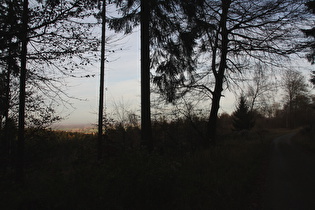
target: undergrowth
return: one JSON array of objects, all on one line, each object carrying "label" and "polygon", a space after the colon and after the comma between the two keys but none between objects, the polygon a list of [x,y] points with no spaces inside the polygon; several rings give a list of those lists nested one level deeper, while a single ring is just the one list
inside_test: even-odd
[{"label": "undergrowth", "polygon": [[148,152],[140,147],[126,150],[107,157],[101,162],[96,162],[96,136],[62,132],[43,131],[38,134],[33,133],[27,142],[26,149],[27,158],[26,183],[23,189],[14,184],[13,171],[9,169],[1,173],[0,209],[185,209],[249,209],[253,195],[257,189],[256,180],[259,175],[262,161],[266,156],[272,134],[268,133],[263,139],[254,137],[243,139],[226,138],[218,143],[216,147],[172,154],[158,151]]},{"label": "undergrowth", "polygon": [[315,130],[313,129],[307,128],[303,128],[292,138],[293,142],[302,147],[310,152],[314,153],[315,155]]}]

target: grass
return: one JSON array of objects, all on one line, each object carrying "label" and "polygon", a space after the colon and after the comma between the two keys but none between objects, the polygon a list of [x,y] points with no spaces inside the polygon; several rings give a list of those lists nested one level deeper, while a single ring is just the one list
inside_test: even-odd
[{"label": "grass", "polygon": [[27,144],[27,159],[26,184],[24,188],[20,188],[13,183],[13,171],[7,170],[6,173],[1,173],[0,209],[185,209],[249,209],[252,205],[253,197],[257,192],[257,178],[261,172],[261,167],[268,153],[270,139],[278,134],[268,132],[263,139],[251,136],[245,140],[226,138],[219,143],[217,147],[178,155],[163,154],[156,152],[149,153],[139,148],[130,150],[105,158],[102,163],[96,162],[95,148],[96,142],[95,136],[62,132],[43,132],[37,136],[32,134]]}]

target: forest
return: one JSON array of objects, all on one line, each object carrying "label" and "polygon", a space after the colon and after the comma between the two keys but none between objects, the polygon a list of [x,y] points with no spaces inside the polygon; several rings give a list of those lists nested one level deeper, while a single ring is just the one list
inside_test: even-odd
[{"label": "forest", "polygon": [[[262,209],[265,184],[271,145],[275,138],[288,134],[294,134],[293,140],[294,144],[311,154],[315,154],[315,70],[305,69],[305,65],[315,63],[315,1],[309,0],[92,0],[0,0],[0,198],[0,209]],[[117,105],[114,113],[105,113],[106,65],[117,49],[123,48],[115,43],[122,35],[127,37],[136,30],[140,30],[140,113],[131,112]],[[70,132],[51,129],[53,124],[64,119],[57,109],[75,99],[64,88],[66,78],[90,78],[96,75],[88,69],[95,63],[99,63],[99,97],[98,120],[95,124],[95,132],[88,133]],[[233,112],[227,113],[219,109],[227,91],[237,98]]]}]

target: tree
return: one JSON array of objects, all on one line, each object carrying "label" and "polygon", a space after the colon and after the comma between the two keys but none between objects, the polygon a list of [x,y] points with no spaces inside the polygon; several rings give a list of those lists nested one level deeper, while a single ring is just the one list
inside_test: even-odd
[{"label": "tree", "polygon": [[23,5],[22,25],[21,38],[22,45],[21,54],[21,58],[20,81],[20,86],[19,91],[20,89],[19,98],[19,111],[18,134],[18,138],[17,157],[17,161],[16,178],[18,183],[23,184],[24,184],[24,152],[25,130],[24,132],[25,126],[25,94],[26,78],[27,62],[27,55],[28,33],[28,23],[29,19],[28,8],[28,0],[24,0]]},{"label": "tree", "polygon": [[309,126],[313,124],[314,122],[314,111],[312,102],[311,97],[308,93],[308,92],[305,93],[297,96],[293,102],[293,114],[294,118],[293,123],[292,122],[294,128],[302,126]]},{"label": "tree", "polygon": [[284,93],[284,100],[286,101],[287,109],[287,127],[290,128],[294,128],[295,126],[295,117],[297,108],[297,104],[296,102],[300,101],[301,97],[306,95],[308,91],[307,89],[307,85],[305,81],[305,77],[299,72],[295,70],[290,69],[282,74],[282,86]]},{"label": "tree", "polygon": [[[185,30],[181,30],[181,26],[185,25],[179,17],[182,17],[183,9],[195,8],[194,3],[185,1],[174,0],[170,1],[166,0],[151,1],[129,0],[123,1],[116,1],[121,17],[117,18],[112,18],[109,22],[109,27],[119,32],[131,33],[134,27],[141,25],[141,117],[142,139],[143,143],[148,145],[148,147],[152,147],[152,143],[147,141],[151,139],[150,86],[150,68],[160,72],[164,69],[173,68],[167,62],[163,62],[163,58],[170,56],[172,60],[177,56],[175,51],[165,54],[168,50],[177,49],[172,47],[175,43],[170,39],[173,35],[177,36],[179,32],[182,36],[181,41],[183,43],[192,41],[189,35],[185,33]],[[186,56],[185,59],[181,59],[180,66],[186,69],[186,66],[190,69],[190,65],[185,64],[191,63],[189,56]],[[174,95],[172,91],[166,92],[166,95],[170,98]],[[187,46],[189,49],[190,46],[184,44],[181,48],[189,54],[189,50],[183,49]],[[174,89],[171,84],[165,86],[165,87]],[[157,64],[163,63],[157,68],[156,70]],[[176,84],[171,81],[170,83]]]},{"label": "tree", "polygon": [[102,151],[103,131],[103,116],[104,96],[104,84],[105,64],[105,48],[106,22],[106,0],[103,0],[102,5],[102,16],[101,14],[102,20],[102,25],[101,44],[101,53],[100,78],[100,82],[99,101],[99,105],[98,134],[98,142],[97,146],[98,150],[98,160],[101,160],[102,156]]},{"label": "tree", "polygon": [[0,108],[1,106],[0,111],[0,130],[1,130],[3,125],[2,124],[2,119],[4,115],[5,110],[4,109],[6,101],[5,88],[5,76],[2,72],[0,75]]},{"label": "tree", "polygon": [[[1,21],[0,25],[1,29],[0,41],[1,45],[0,50],[0,58],[1,82],[0,123],[4,125],[4,133],[1,139],[1,155],[5,157],[8,155],[10,148],[8,147],[10,139],[8,138],[9,134],[8,128],[9,118],[9,110],[12,104],[11,99],[11,90],[12,76],[17,77],[19,73],[18,61],[21,47],[15,40],[20,40],[20,37],[13,35],[13,31],[19,28],[19,23],[21,19],[22,10],[21,5],[22,1],[1,1]],[[0,130],[2,126],[1,124]]]},{"label": "tree", "polygon": [[1,52],[0,59],[0,66],[5,68],[8,64],[17,63],[16,58],[18,55],[18,51],[20,50],[20,46],[14,40],[18,39],[19,38],[16,33],[13,32],[19,30],[22,11],[21,4],[22,6],[22,2],[21,0],[15,1],[6,0],[1,0],[1,5],[0,9],[1,13],[0,18],[1,22],[0,25],[1,29],[0,36],[0,45],[1,43],[0,52]]},{"label": "tree", "polygon": [[246,98],[242,95],[239,100],[239,101],[238,105],[236,109],[233,113],[232,116],[233,120],[233,124],[234,130],[238,131],[245,130],[249,130],[254,127],[255,122],[253,112],[251,112],[249,107],[247,104]]},{"label": "tree", "polygon": [[311,82],[314,86],[315,84],[315,71],[313,71],[311,75],[310,83]]},{"label": "tree", "polygon": [[[99,24],[95,22],[91,23],[85,19],[94,15],[93,7],[98,1],[77,0],[67,1],[50,0],[48,1],[34,1],[29,9],[29,40],[27,61],[29,68],[29,72],[27,76],[28,83],[27,88],[30,89],[35,88],[44,96],[49,96],[52,100],[62,95],[67,96],[67,94],[60,89],[61,82],[61,75],[59,74],[75,77],[74,71],[79,69],[89,64],[91,60],[91,56],[85,57],[88,52],[93,51],[98,52],[99,39],[92,36],[91,29]],[[1,0],[2,5],[1,10],[1,33],[0,31],[1,52],[0,58],[1,64],[0,69],[8,76],[6,88],[10,93],[10,88],[11,78],[18,77],[19,67],[17,60],[21,53],[20,37],[22,14],[21,1],[5,0]],[[96,53],[94,59],[98,58]],[[7,97],[7,102],[11,100]],[[81,21],[77,20],[84,19]]]},{"label": "tree", "polygon": [[[210,1],[189,1],[191,6],[183,10],[185,18],[180,17],[183,23],[180,26],[186,30],[181,32],[175,39],[170,38],[173,42],[172,48],[165,48],[164,50],[173,55],[177,53],[177,59],[167,59],[167,68],[162,68],[158,67],[157,75],[159,79],[156,82],[162,92],[169,92],[176,100],[176,95],[179,96],[192,90],[201,89],[211,94],[211,105],[208,123],[208,138],[204,145],[216,144],[216,136],[217,118],[223,91],[231,81],[238,82],[232,77],[238,73],[244,73],[254,61],[259,61],[271,65],[279,64],[280,59],[295,51],[294,37],[298,37],[300,32],[295,24],[301,20],[304,9],[303,1],[283,0],[268,1],[252,0],[232,0]],[[189,67],[181,68],[180,61],[189,60]],[[180,47],[184,46],[180,43],[185,43],[185,51]],[[184,59],[190,54],[191,59]],[[188,50],[190,53],[184,52]]]},{"label": "tree", "polygon": [[[310,48],[311,52],[307,55],[307,59],[313,64],[315,63],[315,41],[314,43],[315,35],[315,27],[313,27],[309,29],[302,29],[302,30],[307,37],[308,37],[312,39],[308,41],[303,45],[302,49],[305,48]],[[311,12],[311,13],[315,14],[315,1],[308,1],[306,4],[306,5]],[[312,71],[311,73],[311,77],[310,81],[314,86],[315,84],[315,71]]]},{"label": "tree", "polygon": [[[315,35],[315,27],[313,27],[309,29],[302,29],[303,33],[308,37],[312,39],[303,44],[302,49],[305,48],[307,48],[311,50],[311,52],[307,55],[307,59],[313,64],[315,63],[315,41],[314,43]],[[311,13],[315,14],[315,1],[308,1],[306,4],[306,5]]]},{"label": "tree", "polygon": [[150,22],[152,19],[150,13],[152,11],[152,7],[153,1],[145,0],[141,0],[136,1],[130,0],[124,1],[117,1],[116,3],[119,8],[120,6],[120,11],[122,14],[122,18],[113,18],[110,22],[109,26],[118,32],[123,31],[127,34],[132,32],[132,29],[140,23],[141,29],[141,138],[142,144],[146,146],[150,149],[152,149],[152,136],[150,102]]},{"label": "tree", "polygon": [[141,0],[140,24],[141,26],[141,123],[142,135],[141,133],[142,143],[145,145],[151,150],[153,149],[152,140],[151,115],[150,102],[150,34],[150,5],[149,0]]},{"label": "tree", "polygon": [[268,75],[268,69],[267,71],[268,66],[261,63],[257,63],[254,67],[253,74],[248,74],[249,78],[250,78],[248,83],[247,84],[247,89],[246,93],[245,93],[249,103],[249,107],[251,112],[254,110],[258,111],[262,114],[264,115],[268,115],[268,105],[269,107],[271,102],[272,103],[271,99],[272,99],[271,95],[274,95],[276,90],[276,86],[274,82],[272,80],[271,75]]},{"label": "tree", "polygon": [[[29,12],[28,35],[28,53],[27,58],[28,68],[26,91],[28,99],[34,95],[29,93],[37,89],[36,97],[41,94],[43,101],[60,99],[62,100],[61,96],[68,96],[61,88],[61,75],[74,76],[73,71],[81,68],[90,62],[90,58],[85,58],[84,55],[89,51],[97,51],[99,40],[91,36],[91,29],[98,23],[90,23],[85,21],[79,22],[78,18],[85,18],[93,15],[92,6],[96,1],[77,0],[67,1],[61,1],[51,0],[32,2]],[[17,90],[13,90],[15,85],[20,85],[14,80],[19,76],[20,66],[18,61],[21,53],[21,43],[22,5],[23,1],[1,0],[1,25],[0,40],[1,44],[0,65],[0,70],[5,77],[5,89],[4,94],[5,106],[2,107],[4,120],[8,119],[9,115],[14,113],[12,111],[17,104],[11,96]],[[27,100],[26,105],[26,112],[31,109],[32,104],[27,103],[35,100]]]},{"label": "tree", "polygon": [[[19,89],[19,122],[17,162],[16,169],[17,181],[23,183],[24,157],[24,133],[26,118],[27,102],[33,102],[27,98],[28,94],[27,90],[30,86],[37,87],[40,92],[53,98],[59,97],[60,89],[52,90],[57,87],[54,83],[59,81],[52,79],[46,70],[50,67],[57,69],[64,75],[72,75],[73,70],[79,67],[78,62],[71,59],[76,55],[81,65],[86,65],[90,62],[90,58],[85,58],[84,54],[89,51],[97,51],[99,40],[91,37],[91,28],[98,23],[79,22],[78,19],[84,19],[94,14],[92,11],[96,1],[79,0],[65,1],[52,0],[32,2],[32,6],[28,8],[28,1],[9,1],[3,1],[1,10],[5,11],[1,15],[1,20],[10,20],[1,23],[1,28],[6,30],[0,31],[1,54],[0,58],[1,70],[7,75],[6,84],[5,109],[4,113],[7,122],[9,118],[8,113],[10,106],[10,99],[9,95],[12,82],[10,76],[20,76]],[[54,112],[49,106],[47,109],[35,109],[48,113],[45,117]],[[49,117],[46,121],[58,119],[54,117]],[[18,66],[17,60],[21,60]],[[66,63],[69,65],[57,65]],[[32,107],[38,105],[31,104]],[[46,84],[47,89],[43,88]],[[13,72],[19,72],[14,75]],[[11,70],[16,67],[15,71]],[[67,56],[70,60],[66,60]],[[35,120],[35,124],[39,123]]]}]

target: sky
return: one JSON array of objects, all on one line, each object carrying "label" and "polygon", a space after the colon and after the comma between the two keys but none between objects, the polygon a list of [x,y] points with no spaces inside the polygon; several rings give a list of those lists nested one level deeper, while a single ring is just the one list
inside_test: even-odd
[{"label": "sky", "polygon": [[[123,105],[125,109],[132,111],[138,114],[140,113],[140,35],[139,31],[135,31],[134,33],[124,38],[118,48],[123,48],[108,57],[109,61],[105,63],[105,84],[106,88],[105,97],[105,111],[110,114],[114,114],[115,110],[115,104]],[[96,124],[98,117],[99,89],[100,79],[99,75],[100,67],[97,63],[92,66],[88,67],[88,71],[96,74],[96,77],[84,78],[70,78],[66,79],[67,87],[67,93],[74,98],[79,98],[77,99],[70,99],[70,101],[73,105],[60,106],[57,110],[59,115],[64,118],[54,126],[73,124]],[[225,97],[222,100],[221,107],[221,111],[230,112],[235,106],[234,102],[236,97],[231,93],[226,93]]]},{"label": "sky", "polygon": [[[106,111],[110,112],[113,106],[113,103],[123,102],[131,108],[129,109],[139,109],[140,105],[140,54],[139,33],[135,32],[122,40],[118,48],[122,48],[108,57],[109,62],[106,62],[105,67],[105,101]],[[59,124],[94,124],[97,122],[98,114],[99,93],[100,83],[100,68],[98,63],[96,63],[92,66],[87,67],[87,72],[95,73],[96,77],[82,78],[70,78],[66,79],[67,87],[67,93],[75,99],[69,99],[73,106],[67,105],[58,109],[59,114],[64,118]]]},{"label": "sky", "polygon": [[[139,31],[135,31],[133,34],[129,35],[122,40],[120,45],[115,48],[122,49],[109,56],[109,62],[106,62],[105,67],[105,84],[106,88],[105,97],[105,112],[112,116],[115,112],[115,104],[135,113],[139,115],[140,111],[140,35]],[[74,105],[72,106],[67,105],[59,107],[57,110],[59,115],[65,118],[53,126],[58,126],[74,124],[96,124],[98,119],[99,87],[99,76],[100,68],[98,62],[92,66],[88,67],[88,72],[95,73],[96,77],[84,78],[70,78],[66,79],[67,85],[67,93],[71,96],[79,99],[71,99],[70,102]],[[232,92],[225,91],[220,104],[220,113],[225,112],[232,113],[236,106],[236,97]],[[307,77],[313,67],[303,58],[291,65],[296,66],[304,66],[302,70]]]},{"label": "sky", "polygon": [[[139,115],[140,111],[140,36],[139,29],[136,29],[132,34],[125,37],[116,48],[121,50],[115,50],[115,52],[108,57],[109,62],[106,62],[105,67],[105,85],[106,89],[105,96],[105,112],[112,115],[115,111],[115,104],[121,105],[124,108]],[[83,78],[66,78],[67,87],[66,92],[72,97],[78,99],[69,99],[73,106],[67,105],[58,107],[57,112],[63,119],[54,126],[74,124],[96,124],[98,119],[99,87],[100,86],[99,81],[100,79],[99,74],[100,70],[99,63],[95,63],[93,66],[89,66],[87,70],[89,72],[96,75],[95,77]],[[235,108],[237,99],[233,93],[225,91],[221,100],[219,112],[224,112],[231,113]],[[315,68],[309,64],[303,57],[295,65],[304,66],[305,75],[309,76],[310,69]],[[123,35],[117,35],[117,38],[121,37]]]}]

